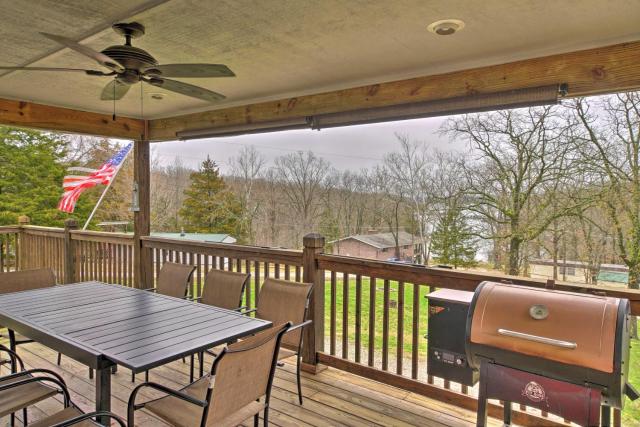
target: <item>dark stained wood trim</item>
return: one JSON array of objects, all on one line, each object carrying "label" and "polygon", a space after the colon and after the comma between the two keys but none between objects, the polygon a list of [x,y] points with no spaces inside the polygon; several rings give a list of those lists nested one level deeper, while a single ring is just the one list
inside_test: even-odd
[{"label": "dark stained wood trim", "polygon": [[224,257],[246,259],[275,263],[280,263],[298,266],[303,266],[303,251],[270,248],[264,247],[232,244],[201,242],[155,237],[141,236],[143,247],[148,248],[158,248],[170,250],[189,251],[205,254]]},{"label": "dark stained wood trim", "polygon": [[0,124],[27,128],[31,128],[69,133],[75,133],[127,139],[139,139],[143,133],[143,120],[118,116],[114,122],[111,115],[83,111],[22,101],[0,99]]},{"label": "dark stained wood trim", "polygon": [[[321,269],[374,276],[379,278],[444,288],[473,291],[481,281],[496,281],[540,288],[546,288],[546,280],[494,274],[485,274],[478,272],[461,271],[414,265],[409,265],[365,259],[323,254],[318,256],[318,263]],[[635,290],[577,284],[565,282],[555,282],[555,289],[574,292],[601,294],[613,297],[630,299],[632,314],[640,316],[640,291]]]},{"label": "dark stained wood trim", "polygon": [[[323,353],[318,353],[318,362],[328,366],[403,389],[468,410],[476,411],[478,402],[473,397],[411,379],[389,372],[380,370],[361,364],[349,361]],[[562,424],[530,414],[514,410],[512,414],[512,421],[516,424],[525,426],[546,427],[553,427],[562,426]],[[489,403],[489,416],[502,420],[503,407]]]},{"label": "dark stained wood trim", "polygon": [[568,84],[570,96],[581,96],[611,93],[640,88],[640,41],[578,51],[459,71],[404,80],[382,83],[316,94],[215,110],[155,120],[151,121],[149,138],[153,141],[176,139],[176,133],[182,131],[217,128],[300,118],[316,115],[459,97],[476,94],[487,94],[511,90],[564,83]]}]

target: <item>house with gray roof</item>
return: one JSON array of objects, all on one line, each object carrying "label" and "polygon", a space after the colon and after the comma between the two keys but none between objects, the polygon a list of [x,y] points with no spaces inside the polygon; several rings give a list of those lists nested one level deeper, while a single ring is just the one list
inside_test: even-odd
[{"label": "house with gray roof", "polygon": [[[396,242],[391,232],[382,233],[353,235],[340,239],[329,242],[332,246],[332,253],[336,255],[340,255],[374,259],[382,261],[388,261],[395,257],[395,252]],[[398,234],[398,244],[400,255],[400,260],[412,261],[418,250],[419,239],[411,234],[401,230]]]}]

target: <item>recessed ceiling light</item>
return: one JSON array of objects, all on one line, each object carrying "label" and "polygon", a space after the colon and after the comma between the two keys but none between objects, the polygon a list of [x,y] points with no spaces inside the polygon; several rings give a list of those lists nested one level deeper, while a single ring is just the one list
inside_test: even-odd
[{"label": "recessed ceiling light", "polygon": [[433,33],[439,35],[445,36],[446,35],[451,35],[462,30],[466,24],[462,20],[454,19],[446,19],[444,20],[440,20],[432,23],[428,26],[428,30]]},{"label": "recessed ceiling light", "polygon": [[149,95],[152,99],[157,100],[162,100],[164,99],[166,95],[164,93],[156,92],[153,92],[149,93]]}]

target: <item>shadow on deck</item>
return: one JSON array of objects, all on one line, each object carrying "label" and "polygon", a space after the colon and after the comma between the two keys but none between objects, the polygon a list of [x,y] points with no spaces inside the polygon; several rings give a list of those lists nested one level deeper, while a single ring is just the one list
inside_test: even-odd
[{"label": "shadow on deck", "polygon": [[[305,399],[304,406],[298,406],[297,401],[294,364],[289,363],[278,369],[272,393],[270,425],[277,426],[462,426],[475,425],[474,413],[409,392],[334,369],[329,368],[316,375],[303,373],[303,392]],[[17,350],[29,368],[36,367],[51,369],[59,373],[65,378],[74,402],[84,410],[91,411],[94,407],[94,383],[89,379],[87,367],[78,363],[67,357],[63,357],[61,366],[56,365],[56,353],[47,347],[34,343],[20,346]],[[143,380],[144,374],[139,374],[135,384],[130,382],[130,371],[121,367],[112,379],[112,411],[126,417],[126,403],[133,388]],[[151,380],[177,389],[188,383],[189,365],[178,361],[151,371]],[[29,421],[34,421],[59,410],[62,402],[52,398],[29,408]],[[136,416],[137,426],[161,426],[166,425],[159,419],[141,410]],[[157,397],[156,393],[145,390],[141,397],[147,399]],[[0,426],[8,425],[8,416],[0,420]]]}]

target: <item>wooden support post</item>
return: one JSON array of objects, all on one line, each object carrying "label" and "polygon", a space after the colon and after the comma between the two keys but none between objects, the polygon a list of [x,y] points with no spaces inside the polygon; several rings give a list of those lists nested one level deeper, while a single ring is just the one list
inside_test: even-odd
[{"label": "wooden support post", "polygon": [[303,370],[314,373],[318,372],[317,352],[324,351],[324,271],[318,268],[317,255],[323,253],[325,241],[324,237],[319,234],[311,233],[303,237],[303,281],[309,283],[313,283],[313,288],[308,311],[308,318],[314,322],[304,330],[302,357],[303,355]]},{"label": "wooden support post", "polygon": [[[25,269],[27,265],[26,266],[27,258],[28,254],[25,253],[25,248],[23,235],[22,228],[18,238],[16,252],[18,258],[16,261],[16,269],[21,270]],[[30,219],[27,215],[23,215],[18,217],[18,223],[20,227],[26,226],[30,224]]]},{"label": "wooden support post", "polygon": [[138,288],[152,287],[151,281],[152,277],[152,269],[151,258],[147,249],[143,249],[141,238],[143,236],[149,236],[150,232],[150,149],[148,140],[137,140],[134,146],[134,185],[137,189],[138,206],[134,213],[134,243],[133,248],[134,254],[134,286]]},{"label": "wooden support post", "polygon": [[76,252],[75,243],[71,238],[71,231],[78,229],[78,225],[75,219],[70,218],[65,220],[64,225],[64,283],[76,283]]}]

